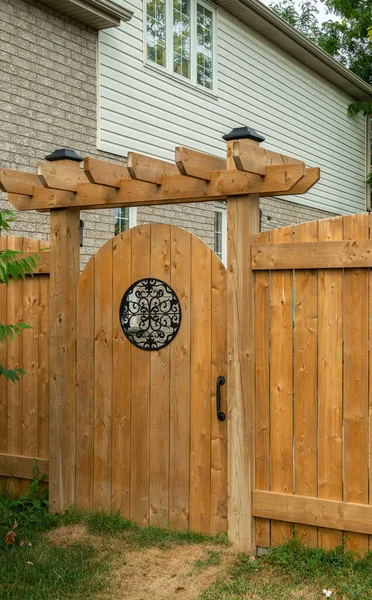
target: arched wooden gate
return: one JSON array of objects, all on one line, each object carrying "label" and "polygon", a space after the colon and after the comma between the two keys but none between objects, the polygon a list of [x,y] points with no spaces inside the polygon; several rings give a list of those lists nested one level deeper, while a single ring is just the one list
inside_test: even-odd
[{"label": "arched wooden gate", "polygon": [[[116,510],[140,524],[151,524],[206,532],[227,531],[226,421],[218,421],[216,413],[216,381],[218,376],[226,376],[226,270],[213,251],[199,239],[186,231],[169,225],[141,225],[117,236],[105,244],[86,266],[78,283],[77,334],[76,491],[76,507]],[[179,299],[182,313],[180,328],[174,340],[161,350],[149,351],[136,347],[124,336],[119,316],[120,305],[125,292],[135,281],[149,277],[156,278],[170,285]],[[226,391],[221,388],[222,410],[226,410]]]}]

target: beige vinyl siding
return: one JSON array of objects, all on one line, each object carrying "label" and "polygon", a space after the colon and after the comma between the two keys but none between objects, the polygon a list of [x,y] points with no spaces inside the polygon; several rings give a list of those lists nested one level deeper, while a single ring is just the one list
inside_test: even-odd
[{"label": "beige vinyl siding", "polygon": [[351,118],[347,116],[347,108],[352,98],[222,10],[218,8],[218,89],[214,95],[195,88],[156,68],[144,65],[142,1],[134,0],[126,4],[134,13],[132,20],[119,28],[100,33],[99,44],[99,141],[100,149],[119,154],[132,150],[173,161],[175,145],[183,145],[223,157],[226,146],[220,137],[234,127],[246,124],[255,128],[267,138],[264,146],[305,160],[307,166],[321,166],[321,182],[306,196],[290,199],[304,205],[336,213],[351,213],[365,210],[365,119],[361,116]]}]

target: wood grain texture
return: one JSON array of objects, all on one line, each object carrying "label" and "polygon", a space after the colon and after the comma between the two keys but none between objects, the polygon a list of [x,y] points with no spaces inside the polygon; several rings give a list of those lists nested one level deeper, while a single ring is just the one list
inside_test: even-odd
[{"label": "wood grain texture", "polygon": [[[131,379],[133,383],[131,391],[131,483],[130,516],[140,525],[147,525],[149,521],[149,489],[150,483],[149,460],[149,446],[150,442],[149,417],[151,359],[150,353],[133,346],[131,356]],[[151,261],[151,225],[142,225],[132,229],[132,262],[131,269],[133,282],[149,276]]]},{"label": "wood grain texture", "polygon": [[[344,489],[344,502],[368,503],[368,474],[366,466],[368,461],[368,367],[368,270],[354,269],[344,273]],[[344,216],[344,239],[366,239],[369,234],[368,214]],[[344,539],[346,548],[356,551],[362,555],[368,551],[368,539],[367,535],[346,533]]]},{"label": "wood grain texture", "polygon": [[188,529],[189,525],[190,499],[190,424],[191,390],[190,384],[191,376],[191,238],[189,233],[181,229],[171,226],[171,285],[178,297],[181,305],[182,317],[180,330],[171,345],[170,413],[170,454],[169,477],[169,520],[172,528],[178,530]]},{"label": "wood grain texture", "polygon": [[301,523],[312,526],[330,527],[334,529],[345,530],[359,533],[349,533],[350,536],[358,535],[360,540],[368,534],[372,534],[372,507],[369,505],[351,502],[346,502],[296,495],[290,495],[258,490],[254,490],[253,495],[253,511],[255,515],[275,519],[281,518],[289,522]]},{"label": "wood grain texture", "polygon": [[[294,455],[294,468],[295,494],[317,497],[317,377],[318,289],[318,271],[298,270],[295,275],[294,288],[294,303],[295,307],[294,324]],[[294,241],[299,242],[307,242],[316,241],[318,237],[318,222],[311,222],[294,226]],[[296,532],[303,544],[312,547],[317,547],[317,529],[309,526],[296,526]]]},{"label": "wood grain texture", "polygon": [[94,364],[94,469],[93,497],[94,508],[98,510],[111,510],[111,450],[112,428],[112,240],[110,240],[100,249],[95,258],[95,311]]},{"label": "wood grain texture", "polygon": [[[150,524],[160,527],[166,527],[169,521],[169,505],[168,501],[169,481],[169,449],[170,401],[170,344],[161,350],[150,352],[151,365],[150,414],[150,462],[149,466],[150,476]],[[170,274],[171,262],[171,225],[151,225],[151,276],[169,284],[171,278]]]},{"label": "wood grain texture", "polygon": [[44,477],[44,481],[48,481],[49,464],[48,460],[29,456],[17,455],[6,453],[0,453],[0,475],[4,477],[8,477],[20,479],[25,484],[28,489],[30,485],[30,481],[34,478],[33,468],[37,465],[39,476]]},{"label": "wood grain texture", "polygon": [[77,284],[77,389],[76,414],[76,505],[79,510],[85,510],[93,507],[94,439],[94,383],[95,379],[94,372],[95,302],[95,256],[92,256],[84,269]]},{"label": "wood grain texture", "polygon": [[[293,385],[292,381],[293,371],[292,306],[293,276],[291,271],[277,271],[271,273],[271,293],[270,306],[271,314],[270,335],[271,359],[270,382],[270,411],[271,491],[293,494],[293,462],[292,443],[293,421]],[[292,538],[292,526],[288,523],[274,520],[271,525],[271,544],[275,546],[283,543]],[[292,226],[271,232],[271,243],[290,243],[292,239]]]},{"label": "wood grain texture", "polygon": [[228,218],[228,270],[227,275],[228,337],[228,438],[229,442],[228,463],[228,495],[229,535],[232,542],[244,550],[255,551],[254,524],[251,509],[251,493],[254,486],[254,449],[255,445],[254,428],[255,388],[254,382],[255,366],[254,315],[254,275],[251,269],[250,256],[250,246],[259,230],[259,195],[251,195],[243,197],[230,197],[227,204]]},{"label": "wood grain texture", "polygon": [[[49,346],[50,314],[49,297],[50,293],[49,286],[49,274],[38,278],[38,314],[39,318],[38,333],[38,455],[43,458],[49,457]],[[40,240],[40,249],[44,248],[49,246],[49,242]]]},{"label": "wood grain texture", "polygon": [[[228,527],[227,512],[227,421],[218,421],[216,414],[216,381],[219,376],[227,377],[227,341],[226,270],[223,264],[213,252],[211,266],[211,287],[212,291],[211,304],[211,386],[212,390],[210,410],[211,420],[211,493],[210,516],[210,533],[227,532]],[[228,413],[227,396],[227,386],[223,385],[220,390],[221,394],[221,410],[226,414]]]},{"label": "wood grain texture", "polygon": [[130,515],[130,476],[131,454],[131,422],[130,418],[131,402],[131,345],[122,330],[119,315],[120,304],[124,293],[132,282],[131,276],[132,254],[132,231],[128,230],[115,237],[113,241],[113,306],[112,317],[113,321],[112,372],[112,472],[112,510],[121,512],[128,519]]},{"label": "wood grain texture", "polygon": [[[255,471],[255,485],[256,489],[270,490],[270,485],[270,392],[269,388],[270,374],[270,354],[269,343],[270,309],[269,305],[270,293],[270,275],[268,271],[263,271],[255,273],[255,297],[256,305],[255,322],[256,382],[256,396]],[[255,518],[256,546],[269,547],[271,540],[271,525],[268,519]],[[266,244],[270,242],[270,232],[264,232],[257,235],[255,240],[256,244]]]},{"label": "wood grain texture", "polygon": [[[318,497],[336,500],[342,500],[342,430],[343,408],[343,369],[342,365],[343,353],[343,271],[339,270],[320,270],[318,277],[318,427]],[[330,242],[343,239],[343,217],[321,220],[318,225],[318,240]],[[342,533],[336,530],[318,528],[318,545],[326,549],[334,548],[342,543]]]},{"label": "wood grain texture", "polygon": [[210,440],[211,432],[211,413],[210,409],[212,393],[211,382],[211,251],[202,241],[193,236],[191,244],[191,275],[192,279],[191,300],[193,309],[191,324],[191,419],[190,442],[190,518],[189,525],[191,530],[209,533],[210,523],[210,480],[211,458]]},{"label": "wood grain texture", "polygon": [[[4,377],[0,375],[0,452],[5,453],[7,450],[7,385]],[[8,288],[4,285],[0,285],[0,307],[1,323],[7,315],[7,296]],[[7,341],[3,344],[0,343],[0,364],[6,368],[7,364]],[[0,251],[6,250],[7,244],[7,237],[3,236],[0,236]],[[0,493],[5,491],[7,479],[4,477],[0,476]]]}]

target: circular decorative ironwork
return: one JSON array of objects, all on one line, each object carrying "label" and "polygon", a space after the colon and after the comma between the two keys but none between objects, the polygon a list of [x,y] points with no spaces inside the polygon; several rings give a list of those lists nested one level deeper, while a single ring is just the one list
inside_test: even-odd
[{"label": "circular decorative ironwork", "polygon": [[123,331],[128,340],[137,347],[148,351],[161,349],[169,344],[177,335],[181,322],[181,307],[177,296],[172,288],[166,283],[156,278],[146,278],[137,281],[130,286],[123,296],[120,307],[120,320]]}]

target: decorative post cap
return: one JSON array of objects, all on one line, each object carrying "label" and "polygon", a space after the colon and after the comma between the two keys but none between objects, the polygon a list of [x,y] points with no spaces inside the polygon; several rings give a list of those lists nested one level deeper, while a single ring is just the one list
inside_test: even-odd
[{"label": "decorative post cap", "polygon": [[262,143],[266,139],[262,135],[258,133],[253,129],[246,126],[241,127],[233,128],[230,133],[223,135],[222,137],[225,141],[229,141],[243,139],[251,139]]},{"label": "decorative post cap", "polygon": [[52,153],[46,156],[45,155],[45,160],[52,162],[53,161],[66,160],[70,160],[79,162],[83,161],[83,157],[79,156],[74,150],[64,148],[66,149],[57,149]]}]

